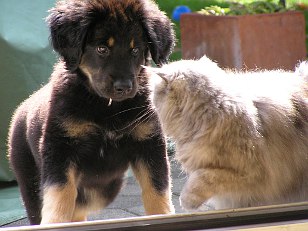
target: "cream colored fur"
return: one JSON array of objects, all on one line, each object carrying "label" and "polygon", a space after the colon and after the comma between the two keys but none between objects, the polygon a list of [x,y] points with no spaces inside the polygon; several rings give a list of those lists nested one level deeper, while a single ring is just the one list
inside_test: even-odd
[{"label": "cream colored fur", "polygon": [[165,133],[176,141],[176,157],[189,176],[187,181],[181,193],[181,204],[186,210],[196,209],[204,203],[210,203],[216,209],[244,207],[303,201],[308,199],[308,63],[302,63],[295,72],[286,72],[281,70],[269,71],[236,72],[219,68],[217,64],[206,57],[196,61],[186,60],[175,62],[158,69],[153,69],[153,102],[158,112]]}]

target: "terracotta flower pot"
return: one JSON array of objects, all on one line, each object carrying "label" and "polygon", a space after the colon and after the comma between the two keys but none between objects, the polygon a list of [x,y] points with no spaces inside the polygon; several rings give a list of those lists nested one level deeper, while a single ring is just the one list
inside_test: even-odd
[{"label": "terracotta flower pot", "polygon": [[293,11],[288,12],[268,14],[247,15],[241,16],[210,16],[194,13],[182,15],[180,20],[182,51],[182,57],[185,59],[194,59],[199,58],[206,54],[209,57],[217,61],[220,66],[224,67],[241,69],[245,68],[249,69],[262,68],[270,69],[279,68],[293,70],[297,63],[306,58],[305,29],[305,20],[303,12]]}]

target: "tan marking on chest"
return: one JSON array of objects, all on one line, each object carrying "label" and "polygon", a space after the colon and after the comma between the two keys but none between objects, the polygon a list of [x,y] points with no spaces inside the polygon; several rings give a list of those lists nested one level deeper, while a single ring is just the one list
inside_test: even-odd
[{"label": "tan marking on chest", "polygon": [[91,134],[96,133],[99,127],[98,125],[92,122],[87,121],[83,121],[67,120],[68,121],[64,121],[62,125],[66,133],[69,137],[83,137],[89,134]]},{"label": "tan marking on chest", "polygon": [[134,129],[133,134],[132,134],[135,139],[139,140],[143,140],[151,138],[151,136],[154,132],[155,134],[155,129],[156,127],[154,122],[144,122],[146,123],[141,123]]}]

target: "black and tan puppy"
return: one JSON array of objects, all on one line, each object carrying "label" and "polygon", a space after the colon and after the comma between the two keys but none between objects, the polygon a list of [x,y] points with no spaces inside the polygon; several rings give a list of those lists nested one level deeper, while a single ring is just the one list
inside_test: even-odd
[{"label": "black and tan puppy", "polygon": [[11,165],[18,181],[29,219],[31,224],[84,221],[90,211],[100,209],[112,202],[121,188],[124,172],[131,166],[142,189],[142,195],[146,214],[159,214],[170,213],[174,211],[171,201],[168,160],[166,154],[165,144],[160,125],[148,99],[147,74],[141,65],[147,65],[151,57],[157,65],[165,63],[174,45],[174,34],[169,20],[154,3],[148,0],[69,0],[59,2],[50,12],[48,19],[53,47],[59,53],[60,57],[49,82],[20,105],[13,117],[9,135],[9,156]]}]

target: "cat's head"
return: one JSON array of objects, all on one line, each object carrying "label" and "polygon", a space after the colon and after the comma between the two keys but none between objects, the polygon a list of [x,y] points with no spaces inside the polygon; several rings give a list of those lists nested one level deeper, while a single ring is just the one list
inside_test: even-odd
[{"label": "cat's head", "polygon": [[204,57],[199,60],[183,60],[164,65],[160,68],[147,68],[152,74],[150,80],[150,86],[152,90],[151,99],[162,123],[165,131],[168,135],[174,134],[176,129],[183,130],[179,128],[183,125],[183,120],[188,119],[184,117],[191,115],[190,111],[195,104],[196,98],[201,91],[207,86],[207,76],[211,73],[215,73],[222,70],[215,63],[206,57]]},{"label": "cat's head", "polygon": [[183,65],[188,66],[189,60],[180,60],[182,61],[175,62],[165,65],[160,68],[146,68],[151,72],[150,83],[151,93],[152,91],[151,98],[154,106],[160,115],[163,114],[170,114],[170,111],[174,111],[176,106],[180,105],[183,100],[183,96],[187,87],[187,71],[181,68]]},{"label": "cat's head", "polygon": [[152,73],[150,80],[150,86],[153,92],[152,97],[153,102],[155,107],[159,109],[164,104],[168,104],[169,100],[173,104],[179,100],[178,104],[182,103],[185,96],[192,96],[192,93],[196,91],[200,91],[202,87],[206,87],[207,83],[208,77],[212,75],[219,75],[219,73],[224,73],[224,71],[217,66],[217,64],[205,56],[198,60],[182,60],[178,61],[168,64],[164,65],[160,68],[146,67],[147,70]]}]

